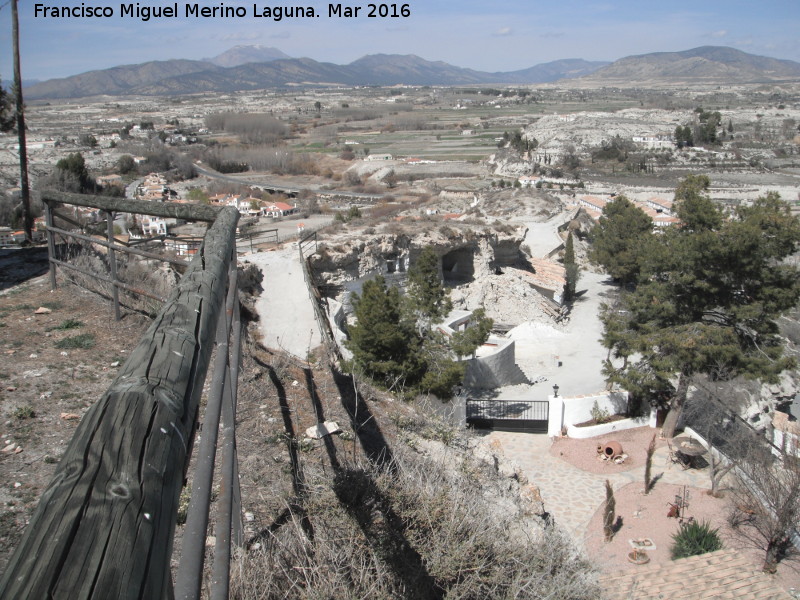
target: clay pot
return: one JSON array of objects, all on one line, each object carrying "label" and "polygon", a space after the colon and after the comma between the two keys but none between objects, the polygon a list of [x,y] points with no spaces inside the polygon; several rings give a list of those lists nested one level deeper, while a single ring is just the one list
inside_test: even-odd
[{"label": "clay pot", "polygon": [[623,452],[622,447],[620,443],[615,441],[611,441],[606,443],[603,449],[603,453],[607,459],[612,459],[617,456],[621,455]]},{"label": "clay pot", "polygon": [[650,557],[648,556],[646,551],[634,549],[634,550],[628,553],[627,557],[628,561],[638,565],[646,564],[650,561]]}]

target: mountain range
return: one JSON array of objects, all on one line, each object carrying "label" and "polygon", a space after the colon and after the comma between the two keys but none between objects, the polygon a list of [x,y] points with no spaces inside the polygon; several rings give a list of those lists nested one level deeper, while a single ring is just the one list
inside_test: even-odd
[{"label": "mountain range", "polygon": [[367,55],[347,65],[319,62],[309,58],[290,58],[278,49],[259,46],[237,46],[214,58],[203,60],[168,60],[121,66],[38,83],[25,88],[26,99],[72,98],[102,95],[173,95],[203,92],[234,92],[292,85],[322,86],[341,85],[443,85],[536,84],[579,78],[587,83],[604,85],[668,83],[673,82],[742,83],[800,79],[800,63],[749,54],[732,48],[707,46],[681,52],[655,53],[626,57],[612,63],[579,59],[566,59],[536,65],[524,70],[491,73],[458,67],[439,61],[429,61],[414,55]]}]

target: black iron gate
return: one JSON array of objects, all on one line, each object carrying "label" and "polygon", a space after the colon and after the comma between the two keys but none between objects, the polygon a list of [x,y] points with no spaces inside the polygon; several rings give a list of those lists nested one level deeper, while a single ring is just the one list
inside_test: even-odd
[{"label": "black iron gate", "polygon": [[536,433],[548,433],[549,401],[513,400],[486,400],[466,399],[466,420],[468,425],[477,428],[491,429],[501,431],[520,431]]}]

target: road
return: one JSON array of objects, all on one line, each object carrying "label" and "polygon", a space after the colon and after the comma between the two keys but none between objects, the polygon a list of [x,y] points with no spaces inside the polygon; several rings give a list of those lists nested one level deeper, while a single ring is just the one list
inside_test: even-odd
[{"label": "road", "polygon": [[295,186],[290,187],[272,183],[266,180],[258,181],[254,181],[251,174],[248,175],[249,179],[222,174],[214,170],[195,162],[194,164],[198,173],[210,178],[235,183],[241,185],[246,185],[261,189],[283,193],[292,197],[296,196],[303,191],[308,191],[315,194],[332,196],[374,202],[383,199],[383,194],[372,194],[342,190],[328,190],[322,189],[318,186],[309,186],[305,187]]}]

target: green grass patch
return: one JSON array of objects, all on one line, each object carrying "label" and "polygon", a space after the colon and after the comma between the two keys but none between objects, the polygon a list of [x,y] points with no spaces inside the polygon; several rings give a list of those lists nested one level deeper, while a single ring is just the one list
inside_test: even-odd
[{"label": "green grass patch", "polygon": [[22,420],[27,419],[35,418],[36,414],[34,410],[31,406],[23,406],[16,409],[13,414],[15,418]]},{"label": "green grass patch", "polygon": [[64,320],[61,324],[46,329],[46,331],[63,330],[68,330],[77,328],[81,327],[85,324],[79,320],[71,319],[72,318]]},{"label": "green grass patch", "polygon": [[94,335],[90,333],[84,333],[62,339],[55,343],[55,347],[59,349],[88,349],[93,347],[95,343]]},{"label": "green grass patch", "polygon": [[59,301],[49,301],[48,302],[44,302],[41,306],[48,308],[52,310],[55,310],[63,308],[63,303]]}]

